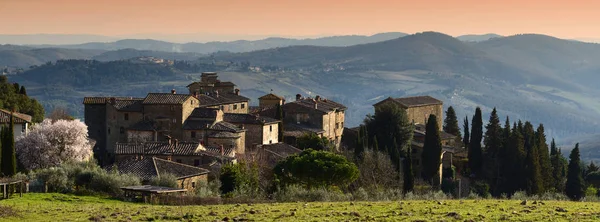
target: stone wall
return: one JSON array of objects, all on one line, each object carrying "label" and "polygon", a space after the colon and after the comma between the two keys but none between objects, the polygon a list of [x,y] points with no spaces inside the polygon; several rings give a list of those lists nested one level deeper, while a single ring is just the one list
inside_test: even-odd
[{"label": "stone wall", "polygon": [[216,108],[220,109],[225,113],[230,113],[247,114],[249,111],[248,102],[238,102],[240,103],[223,104],[223,105],[207,107],[210,108]]},{"label": "stone wall", "polygon": [[96,141],[96,143],[93,149],[96,151],[107,151],[107,143],[106,138],[107,134],[106,123],[107,118],[106,111],[106,104],[86,104],[84,108],[84,121],[88,128],[88,134],[90,138]]},{"label": "stone wall", "polygon": [[279,133],[278,123],[273,123],[269,124],[265,124],[263,127],[262,125],[262,139],[261,144],[272,144],[279,143],[278,138],[278,131]]},{"label": "stone wall", "polygon": [[208,181],[208,174],[203,174],[205,175],[200,175],[187,178],[185,178],[177,180],[179,188],[185,189],[189,192],[195,192],[195,188],[201,184],[202,183],[206,184]]},{"label": "stone wall", "polygon": [[415,124],[421,124],[426,125],[426,123],[428,119],[430,114],[432,114],[436,115],[438,123],[439,128],[441,131],[443,124],[442,126],[443,120],[443,109],[442,105],[429,105],[425,106],[411,107],[406,110],[408,115],[409,121],[414,121]]}]

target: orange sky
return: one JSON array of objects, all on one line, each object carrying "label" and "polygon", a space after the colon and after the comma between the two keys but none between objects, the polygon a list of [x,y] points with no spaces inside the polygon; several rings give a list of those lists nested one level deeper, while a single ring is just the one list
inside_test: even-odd
[{"label": "orange sky", "polygon": [[600,38],[600,0],[564,0],[559,1],[545,0],[421,0],[417,1],[395,0],[215,0],[31,0],[0,0],[0,34],[31,34],[35,33],[76,34],[94,34],[114,36],[147,33],[177,34],[188,33],[209,33],[216,34],[306,36],[341,34],[372,34],[380,32],[397,31],[411,33],[432,30],[454,35],[492,33],[507,35],[522,33],[542,33],[564,38]]}]

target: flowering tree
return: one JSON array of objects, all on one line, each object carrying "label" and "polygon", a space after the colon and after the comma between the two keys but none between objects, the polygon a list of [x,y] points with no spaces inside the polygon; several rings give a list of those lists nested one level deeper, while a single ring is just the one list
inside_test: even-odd
[{"label": "flowering tree", "polygon": [[24,167],[28,170],[57,166],[65,162],[74,161],[86,161],[91,157],[94,144],[88,137],[88,130],[86,125],[79,120],[58,120],[54,121],[50,119],[45,119],[42,123],[35,125],[32,129],[26,136],[22,136],[17,139],[16,146],[17,155]]}]

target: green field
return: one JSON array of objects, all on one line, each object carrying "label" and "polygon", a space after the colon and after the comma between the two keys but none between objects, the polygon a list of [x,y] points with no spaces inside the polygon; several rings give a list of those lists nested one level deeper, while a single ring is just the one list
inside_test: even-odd
[{"label": "green field", "polygon": [[165,206],[131,203],[97,197],[56,194],[31,194],[0,201],[0,221],[187,221],[346,221],[497,221],[501,220],[516,221],[596,221],[600,220],[600,202],[529,201],[525,206],[519,200],[444,200],[440,201],[424,200],[414,200],[395,202],[330,202],[246,204],[202,206]]}]

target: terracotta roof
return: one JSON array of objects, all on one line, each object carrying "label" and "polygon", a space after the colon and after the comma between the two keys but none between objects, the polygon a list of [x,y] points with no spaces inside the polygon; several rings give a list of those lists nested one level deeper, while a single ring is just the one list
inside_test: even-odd
[{"label": "terracotta roof", "polygon": [[182,104],[189,98],[193,96],[186,94],[160,93],[149,93],[143,101],[143,104]]},{"label": "terracotta roof", "polygon": [[221,121],[219,121],[212,125],[210,129],[214,130],[232,132],[238,132],[243,131],[242,129],[235,125],[227,122]]},{"label": "terracotta roof", "polygon": [[174,175],[178,179],[182,179],[205,174],[209,173],[209,171],[205,169],[191,166],[162,159],[154,157],[139,159],[133,157],[125,160],[118,161],[115,165],[120,173],[125,174],[130,174],[135,175],[144,180],[148,180],[161,175],[170,174]]},{"label": "terracotta roof", "polygon": [[[221,151],[220,147],[216,146],[205,146],[206,150],[201,152],[207,153],[206,154],[218,157],[221,156]],[[231,158],[235,156],[235,149],[231,147],[224,147],[224,152],[223,152],[225,157],[229,157]]]},{"label": "terracotta roof", "polygon": [[248,114],[243,114],[225,113],[223,116],[223,120],[230,123],[250,124],[254,124],[261,125],[268,123],[274,123],[281,122],[278,120],[273,118]]},{"label": "terracotta roof", "polygon": [[207,95],[203,94],[200,94],[196,97],[199,101],[200,106],[212,106],[219,105],[220,103],[219,101]]},{"label": "terracotta roof", "polygon": [[213,132],[208,135],[209,138],[240,138],[241,136],[235,133],[228,132],[224,131],[219,131],[217,132]]},{"label": "terracotta roof", "polygon": [[321,111],[326,113],[332,111],[341,110],[345,110],[348,108],[343,105],[333,101],[325,99],[321,99],[317,100],[309,98],[305,98],[307,99],[302,99],[292,102],[284,104],[283,107],[289,107],[295,105],[299,105],[307,108]]},{"label": "terracotta roof", "polygon": [[270,94],[267,94],[258,98],[259,99],[275,100],[278,99],[285,100],[285,98],[272,93],[268,93]]},{"label": "terracotta roof", "polygon": [[167,142],[145,142],[143,143],[116,143],[115,148],[115,154],[120,155],[132,155],[136,154],[159,155],[169,154],[172,155],[195,155],[196,152],[202,149],[202,147],[199,143],[195,142],[180,142],[176,143],[174,142],[170,144]]},{"label": "terracotta roof", "polygon": [[127,112],[142,112],[143,108],[142,103],[144,99],[140,98],[135,98],[137,99],[129,99],[125,100],[117,99],[113,105],[117,110]]},{"label": "terracotta roof", "polygon": [[124,97],[84,97],[83,104],[89,105],[96,104],[105,104],[110,102],[110,100],[114,98],[116,101],[121,100],[121,101],[136,100],[143,100],[143,98]]},{"label": "terracotta roof", "polygon": [[186,120],[183,126],[183,129],[186,130],[201,130],[209,128],[213,125],[214,121],[215,120],[193,120],[187,119],[189,120]]},{"label": "terracotta roof", "polygon": [[326,132],[323,129],[313,126],[305,124],[288,123],[284,123],[284,136],[288,136],[299,137],[309,133],[314,133],[318,134]]},{"label": "terracotta roof", "polygon": [[375,104],[373,105],[375,106],[390,100],[394,101],[403,106],[407,108],[410,107],[415,107],[431,105],[441,105],[444,103],[443,102],[430,96],[416,96],[412,97],[392,98],[390,97]]},{"label": "terracotta roof", "polygon": [[293,146],[283,143],[277,143],[275,144],[269,144],[259,145],[259,149],[263,149],[267,152],[276,156],[279,158],[286,158],[289,156],[302,152],[303,151]]},{"label": "terracotta roof", "polygon": [[217,117],[217,112],[218,114],[219,109],[213,108],[195,108],[192,113],[189,117],[200,118],[209,118],[213,119]]},{"label": "terracotta roof", "polygon": [[207,95],[215,100],[217,100],[219,104],[227,104],[241,102],[248,102],[250,99],[246,97],[232,93],[221,93],[217,94],[215,93],[211,93]]},{"label": "terracotta roof", "polygon": [[14,123],[20,124],[25,123],[31,123],[32,119],[33,118],[29,115],[21,113],[8,111],[9,110],[0,109],[0,123],[10,123],[11,112],[12,114]]}]

